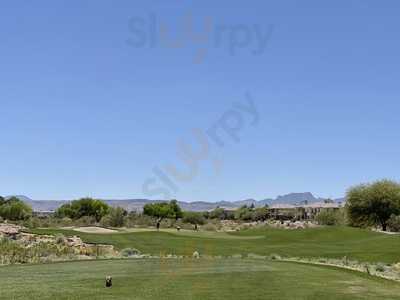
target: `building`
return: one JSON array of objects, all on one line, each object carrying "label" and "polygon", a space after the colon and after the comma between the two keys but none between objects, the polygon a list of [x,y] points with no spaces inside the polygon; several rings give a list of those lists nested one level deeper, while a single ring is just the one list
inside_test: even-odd
[{"label": "building", "polygon": [[308,220],[312,219],[322,211],[333,211],[338,210],[343,207],[341,203],[321,202],[317,202],[315,203],[298,205],[284,204],[275,204],[270,206],[269,209],[273,218],[280,220]]}]

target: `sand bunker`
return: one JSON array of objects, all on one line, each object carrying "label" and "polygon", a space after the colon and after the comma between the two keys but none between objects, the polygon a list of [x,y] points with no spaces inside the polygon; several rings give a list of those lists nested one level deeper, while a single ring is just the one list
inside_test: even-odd
[{"label": "sand bunker", "polygon": [[105,234],[114,233],[118,232],[118,231],[110,229],[99,227],[76,227],[78,228],[73,228],[74,232],[75,231],[86,233],[90,233]]}]

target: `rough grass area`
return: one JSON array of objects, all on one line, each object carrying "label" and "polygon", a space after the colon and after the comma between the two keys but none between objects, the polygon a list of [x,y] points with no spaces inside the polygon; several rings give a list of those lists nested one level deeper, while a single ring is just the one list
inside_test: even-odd
[{"label": "rough grass area", "polygon": [[[305,265],[293,263],[252,260],[218,259],[214,260],[200,259],[168,260],[142,259],[140,260],[120,260],[59,263],[42,265],[9,266],[0,268],[0,299],[42,299],[76,300],[83,299],[170,299],[176,300],[196,299],[201,300],[214,299],[283,299],[287,300],[338,299],[342,300],[351,299],[400,299],[400,287],[398,283],[375,278],[359,273],[328,267]],[[110,289],[104,288],[104,278],[108,275],[113,276],[114,286]]]},{"label": "rough grass area", "polygon": [[363,262],[374,262],[395,263],[400,262],[400,236],[387,235],[366,230],[346,227],[324,227],[302,230],[262,229],[248,230],[231,233],[205,232],[188,232],[164,231],[156,232],[152,231],[117,233],[105,235],[101,234],[79,233],[72,231],[56,229],[39,229],[32,232],[43,234],[51,234],[62,233],[66,235],[78,235],[86,242],[92,243],[113,244],[117,249],[132,248],[137,248],[143,253],[158,255],[163,254],[191,255],[196,250],[205,255],[223,256],[252,253],[262,255],[268,255],[276,253],[282,256],[294,257],[316,257],[339,258],[345,257]]}]

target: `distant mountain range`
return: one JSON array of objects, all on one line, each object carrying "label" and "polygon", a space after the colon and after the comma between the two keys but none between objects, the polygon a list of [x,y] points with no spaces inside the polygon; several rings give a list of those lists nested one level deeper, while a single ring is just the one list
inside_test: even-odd
[{"label": "distant mountain range", "polygon": [[[262,207],[266,205],[277,204],[299,204],[308,203],[308,204],[327,200],[324,198],[316,198],[311,192],[307,192],[303,193],[291,193],[283,196],[279,196],[275,199],[267,199],[261,200],[249,199],[231,202],[227,201],[211,202],[200,201],[194,202],[186,202],[180,201],[179,204],[183,210],[190,211],[208,211],[220,207],[228,209],[235,209],[245,205],[249,206],[253,205],[256,207]],[[70,202],[70,200],[33,200],[28,197],[21,195],[17,195],[15,196],[32,206],[33,210],[36,212],[45,212],[54,211],[63,204]],[[162,202],[162,200],[134,199],[118,200],[102,199],[111,206],[116,207],[121,207],[129,211],[141,211],[146,203]],[[339,199],[332,199],[336,202],[345,202],[344,197]]]}]

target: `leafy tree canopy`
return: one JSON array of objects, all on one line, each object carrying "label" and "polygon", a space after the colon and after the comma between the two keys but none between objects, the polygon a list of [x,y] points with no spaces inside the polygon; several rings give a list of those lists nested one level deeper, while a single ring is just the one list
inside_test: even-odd
[{"label": "leafy tree canopy", "polygon": [[32,215],[32,208],[27,204],[18,198],[16,197],[11,197],[7,199],[0,197],[0,215],[3,219],[12,220],[10,221],[24,220],[28,218]]},{"label": "leafy tree canopy", "polygon": [[236,220],[251,221],[253,217],[253,215],[254,209],[247,207],[247,205],[245,205],[235,211],[235,218]]},{"label": "leafy tree canopy", "polygon": [[176,200],[172,200],[169,202],[160,202],[148,204],[145,205],[143,209],[143,213],[148,216],[155,217],[161,220],[162,219],[166,218],[177,219],[182,218],[183,214],[183,213]]},{"label": "leafy tree canopy", "polygon": [[227,220],[233,220],[235,217],[235,215],[233,211],[229,211],[224,209],[224,208],[217,207],[208,214],[208,218],[212,219]]},{"label": "leafy tree canopy", "polygon": [[102,217],[109,213],[110,207],[103,201],[90,198],[83,198],[63,205],[59,208],[58,208],[56,212],[56,216],[63,218],[68,217],[72,219],[77,219],[81,218],[85,216],[94,217],[98,223]]},{"label": "leafy tree canopy", "polygon": [[199,212],[195,212],[189,211],[191,212],[184,212],[184,215],[182,220],[185,224],[186,223],[201,225],[205,224],[206,220],[203,213]]},{"label": "leafy tree canopy", "polygon": [[350,189],[347,194],[347,203],[346,205],[350,224],[354,226],[363,226],[380,225],[384,231],[386,230],[388,221],[393,213],[395,215],[400,215],[400,184],[390,180],[382,180],[369,184],[364,184],[356,186]]}]

